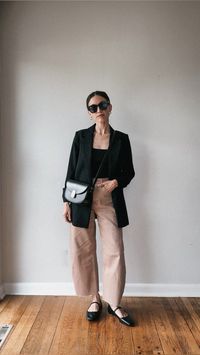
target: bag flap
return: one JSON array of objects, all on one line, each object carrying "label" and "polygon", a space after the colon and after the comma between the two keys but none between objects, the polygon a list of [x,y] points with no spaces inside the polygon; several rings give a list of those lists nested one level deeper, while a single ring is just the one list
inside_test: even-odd
[{"label": "bag flap", "polygon": [[68,180],[66,186],[67,186],[67,190],[71,192],[74,191],[75,191],[76,195],[78,194],[82,194],[82,193],[86,192],[89,186],[89,184],[86,184],[78,182],[72,180]]}]

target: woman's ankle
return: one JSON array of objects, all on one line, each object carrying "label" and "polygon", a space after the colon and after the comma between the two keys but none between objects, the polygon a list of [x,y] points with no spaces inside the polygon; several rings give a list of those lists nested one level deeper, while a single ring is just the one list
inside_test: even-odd
[{"label": "woman's ankle", "polygon": [[117,305],[109,304],[113,311],[114,310],[120,305]]},{"label": "woman's ankle", "polygon": [[93,301],[97,300],[97,301],[101,299],[99,293],[97,292],[96,294],[92,295],[92,300],[95,300]]}]

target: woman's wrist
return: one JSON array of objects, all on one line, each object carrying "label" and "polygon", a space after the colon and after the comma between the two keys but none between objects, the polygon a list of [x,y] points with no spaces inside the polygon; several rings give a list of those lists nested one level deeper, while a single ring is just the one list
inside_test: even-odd
[{"label": "woman's wrist", "polygon": [[65,201],[64,203],[64,207],[68,208],[71,204],[71,202]]}]

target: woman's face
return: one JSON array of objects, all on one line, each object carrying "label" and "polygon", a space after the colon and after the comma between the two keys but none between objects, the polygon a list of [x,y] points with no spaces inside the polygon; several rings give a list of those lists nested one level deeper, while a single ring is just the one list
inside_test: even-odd
[{"label": "woman's face", "polygon": [[98,111],[94,112],[90,112],[88,109],[88,112],[91,118],[98,124],[107,124],[109,121],[109,116],[111,112],[112,108],[112,106],[111,104],[105,105],[107,104],[103,104],[108,101],[103,97],[99,96],[95,96],[90,99],[88,106],[97,105],[98,105],[103,102],[104,103],[99,106],[95,107],[95,106],[91,108],[95,108],[93,109]]}]

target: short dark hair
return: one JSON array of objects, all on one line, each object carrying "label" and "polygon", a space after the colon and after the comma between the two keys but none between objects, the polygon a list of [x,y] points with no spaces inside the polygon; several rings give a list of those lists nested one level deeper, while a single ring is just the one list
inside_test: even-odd
[{"label": "short dark hair", "polygon": [[106,92],[102,91],[95,91],[90,94],[88,96],[86,100],[86,105],[88,109],[90,99],[95,96],[100,96],[106,99],[107,102],[110,103],[110,100]]}]

